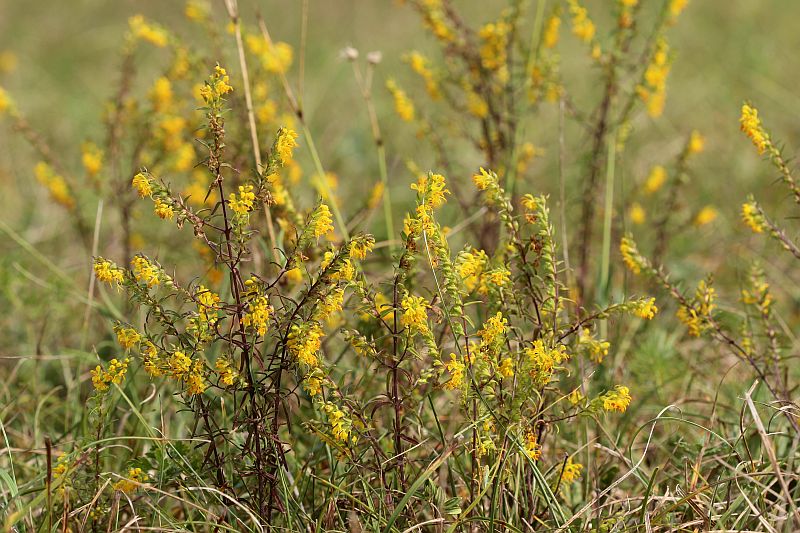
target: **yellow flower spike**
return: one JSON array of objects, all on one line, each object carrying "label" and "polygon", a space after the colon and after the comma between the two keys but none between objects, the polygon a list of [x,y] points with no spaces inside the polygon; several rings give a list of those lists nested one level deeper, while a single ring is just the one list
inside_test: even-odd
[{"label": "yellow flower spike", "polygon": [[742,219],[749,228],[755,233],[762,233],[766,227],[765,220],[756,202],[751,197],[748,202],[747,202],[742,205],[741,212]]},{"label": "yellow flower spike", "polygon": [[157,25],[147,22],[142,15],[138,14],[129,18],[128,22],[132,37],[152,44],[163,49],[168,43],[168,34],[164,29]]},{"label": "yellow flower spike", "polygon": [[408,327],[411,331],[424,332],[428,332],[427,313],[428,302],[424,297],[408,295],[404,297],[401,303],[401,307],[403,311],[400,321],[404,327]]},{"label": "yellow flower spike", "polygon": [[760,155],[764,153],[771,145],[770,137],[763,128],[760,120],[758,116],[758,110],[746,103],[742,105],[740,121],[740,128],[751,140]]},{"label": "yellow flower spike", "polygon": [[580,5],[577,0],[568,0],[570,13],[572,17],[572,30],[574,35],[579,39],[585,43],[589,43],[594,39],[596,31],[595,24],[589,19],[587,9]]},{"label": "yellow flower spike", "polygon": [[414,120],[415,114],[414,105],[407,95],[405,91],[400,88],[394,80],[390,79],[386,82],[386,86],[394,100],[395,110],[398,116],[405,122],[410,122]]},{"label": "yellow flower spike", "polygon": [[167,201],[158,198],[154,200],[154,213],[160,218],[166,220],[171,220],[174,216],[174,210],[171,204]]},{"label": "yellow flower spike", "polygon": [[115,283],[118,285],[122,284],[124,280],[124,274],[122,269],[112,262],[104,259],[101,257],[95,258],[94,267],[94,271],[96,276],[99,281],[111,284],[111,283]]},{"label": "yellow flower spike", "polygon": [[460,389],[463,383],[464,378],[465,366],[458,358],[455,354],[451,354],[451,360],[445,364],[445,369],[451,374],[451,378],[443,384],[443,388],[447,390],[453,390]]},{"label": "yellow flower spike", "polygon": [[627,409],[631,401],[631,397],[628,388],[621,385],[617,385],[614,390],[610,391],[603,395],[603,410],[610,412],[617,412],[624,413]]},{"label": "yellow flower spike", "polygon": [[545,48],[552,49],[557,45],[559,37],[559,30],[561,22],[561,18],[554,13],[547,21],[543,35],[542,43]]},{"label": "yellow flower spike", "polygon": [[137,281],[145,283],[149,288],[159,284],[161,280],[161,273],[159,268],[154,265],[145,257],[136,255],[131,261],[131,265],[134,276]]},{"label": "yellow flower spike", "polygon": [[634,308],[633,311],[634,314],[639,317],[646,320],[650,320],[654,318],[655,314],[658,312],[658,308],[655,304],[655,298],[650,297],[652,298],[640,300]]},{"label": "yellow flower spike", "polygon": [[150,91],[149,96],[154,111],[158,113],[162,113],[168,110],[171,106],[173,102],[173,94],[172,85],[169,79],[163,76],[155,81]]},{"label": "yellow flower spike", "polygon": [[130,494],[134,492],[139,488],[141,484],[147,481],[150,477],[140,468],[130,468],[127,475],[127,479],[121,479],[113,485],[114,490],[120,491],[127,494]]},{"label": "yellow flower spike", "polygon": [[298,146],[296,139],[298,138],[298,134],[294,130],[287,128],[281,128],[278,133],[276,144],[276,149],[280,164],[285,166],[291,163],[293,155],[293,149]]},{"label": "yellow flower spike", "polygon": [[84,142],[81,147],[82,153],[81,161],[88,175],[93,178],[96,177],[102,168],[103,162],[103,154],[99,147],[95,144],[90,142]]}]

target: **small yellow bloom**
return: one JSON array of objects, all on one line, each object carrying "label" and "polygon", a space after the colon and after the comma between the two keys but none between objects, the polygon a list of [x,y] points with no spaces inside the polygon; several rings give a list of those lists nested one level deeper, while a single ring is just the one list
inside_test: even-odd
[{"label": "small yellow bloom", "polygon": [[639,225],[644,224],[647,218],[645,209],[637,202],[633,202],[629,209],[629,216],[631,221],[635,224]]},{"label": "small yellow bloom", "polygon": [[614,411],[622,413],[626,411],[631,401],[631,398],[628,387],[617,385],[614,390],[608,392],[603,395],[603,409],[610,412]]},{"label": "small yellow bloom", "polygon": [[403,311],[400,322],[404,327],[408,327],[410,330],[424,332],[428,331],[427,316],[427,310],[428,304],[425,298],[420,296],[419,297],[408,295],[403,298],[401,305]]},{"label": "small yellow bloom", "polygon": [[693,224],[696,226],[703,226],[708,224],[712,222],[716,219],[718,215],[718,211],[711,205],[707,205],[702,208],[697,214],[694,219]]},{"label": "small yellow bloom", "polygon": [[664,184],[667,178],[667,174],[665,168],[659,165],[653,167],[644,185],[644,189],[647,194],[652,194],[658,191]]},{"label": "small yellow bloom", "polygon": [[154,204],[154,213],[162,219],[168,220],[174,218],[174,212],[173,208],[170,203],[161,199],[155,199]]},{"label": "small yellow bloom", "polygon": [[284,166],[288,165],[292,160],[293,155],[292,153],[294,148],[298,146],[296,139],[298,138],[298,134],[294,130],[287,128],[281,128],[278,133],[278,137],[276,143],[276,149],[280,163]]},{"label": "small yellow bloom", "polygon": [[748,202],[743,204],[741,212],[742,218],[746,225],[755,233],[762,233],[766,226],[764,217],[759,208],[757,203],[751,199]]},{"label": "small yellow bloom", "polygon": [[410,122],[414,120],[415,112],[414,105],[404,90],[401,89],[394,80],[391,79],[386,82],[386,86],[394,100],[395,110],[398,115],[403,121]]},{"label": "small yellow bloom", "polygon": [[704,150],[705,146],[705,139],[699,131],[695,130],[691,132],[691,133],[687,148],[689,154],[696,154],[700,153]]}]

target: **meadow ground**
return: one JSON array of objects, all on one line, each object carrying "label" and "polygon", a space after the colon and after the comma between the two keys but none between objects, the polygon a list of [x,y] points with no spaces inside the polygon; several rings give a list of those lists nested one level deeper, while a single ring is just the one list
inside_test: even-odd
[{"label": "meadow ground", "polygon": [[796,349],[800,320],[795,213],[800,199],[793,162],[799,141],[797,1],[561,0],[355,2],[351,1],[29,2],[0,1],[0,422],[0,512],[6,531],[584,531],[792,531],[800,529]]}]

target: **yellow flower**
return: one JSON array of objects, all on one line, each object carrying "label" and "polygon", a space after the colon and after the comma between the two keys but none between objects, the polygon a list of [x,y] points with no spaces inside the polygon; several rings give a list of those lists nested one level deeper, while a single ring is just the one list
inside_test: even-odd
[{"label": "yellow flower", "polygon": [[711,205],[707,205],[702,208],[697,214],[694,219],[693,224],[697,226],[701,226],[706,225],[712,222],[716,219],[718,215],[718,211]]},{"label": "yellow flower", "polygon": [[115,358],[110,361],[108,369],[104,370],[100,365],[90,372],[94,389],[100,392],[106,392],[109,388],[110,384],[121,384],[127,371],[129,361],[128,357],[121,362]]},{"label": "yellow flower", "polygon": [[431,99],[436,100],[441,99],[441,94],[433,73],[429,66],[429,60],[419,52],[413,51],[404,58],[414,72],[424,79],[426,90],[431,98]]},{"label": "yellow flower", "polygon": [[541,456],[542,448],[540,444],[538,443],[538,439],[536,435],[533,431],[529,431],[525,436],[525,450],[527,455],[534,461],[538,461]]},{"label": "yellow flower", "polygon": [[149,479],[148,475],[139,468],[130,468],[128,472],[127,479],[123,478],[116,482],[113,486],[114,490],[120,491],[128,494],[132,493],[143,483]]},{"label": "yellow flower", "polygon": [[658,165],[653,167],[644,185],[644,189],[647,194],[652,194],[658,191],[662,187],[666,180],[667,176],[666,169],[662,166]]},{"label": "yellow flower", "polygon": [[408,328],[413,331],[428,332],[427,315],[427,309],[428,303],[424,297],[418,297],[407,295],[402,299],[401,306],[403,310],[400,321],[403,326]]},{"label": "yellow flower", "polygon": [[622,255],[624,263],[633,274],[639,274],[641,271],[649,266],[644,258],[641,256],[635,243],[628,235],[622,238],[620,245],[620,251]]},{"label": "yellow flower", "polygon": [[350,250],[349,254],[351,259],[356,259],[361,260],[365,259],[367,254],[373,250],[375,243],[374,237],[371,235],[364,235],[351,241]]},{"label": "yellow flower", "polygon": [[770,147],[771,143],[769,136],[763,128],[760,120],[758,116],[758,110],[746,103],[742,105],[740,123],[741,131],[745,133],[751,140],[753,144],[756,148],[759,154],[762,154]]},{"label": "yellow flower", "polygon": [[119,344],[127,350],[136,344],[140,342],[141,338],[137,331],[131,328],[125,328],[117,324],[114,328]]},{"label": "yellow flower", "polygon": [[149,95],[153,108],[154,112],[163,112],[168,110],[172,104],[173,98],[172,84],[168,78],[162,76],[155,81],[153,86],[150,91]]},{"label": "yellow flower", "polygon": [[586,350],[591,360],[599,364],[603,361],[604,357],[608,355],[610,344],[608,341],[601,341],[594,338],[588,328],[582,328],[579,336],[578,343],[579,346]]},{"label": "yellow flower", "polygon": [[442,206],[446,201],[446,195],[451,193],[446,187],[446,182],[443,175],[434,173],[429,174],[421,174],[418,179],[417,183],[411,185],[410,188],[417,191],[422,200],[423,204],[430,209],[436,209]]},{"label": "yellow flower", "polygon": [[699,131],[695,130],[691,132],[690,137],[687,148],[689,154],[696,154],[700,153],[704,150],[705,146],[705,139]]},{"label": "yellow flower", "polygon": [[637,304],[633,311],[634,314],[639,317],[646,320],[651,320],[655,315],[658,311],[658,307],[655,304],[655,298],[650,297],[652,298],[640,300]]},{"label": "yellow flower", "polygon": [[505,334],[508,330],[508,323],[507,319],[503,317],[502,312],[499,312],[487,319],[482,328],[477,334],[481,337],[481,349],[493,353],[497,351],[504,338]]},{"label": "yellow flower", "polygon": [[629,209],[629,216],[631,221],[635,224],[640,225],[645,222],[647,217],[645,209],[637,202],[633,202]]},{"label": "yellow flower", "polygon": [[501,362],[498,370],[504,378],[509,378],[513,377],[515,373],[514,368],[514,360],[510,357],[505,357]]},{"label": "yellow flower", "polygon": [[507,58],[508,36],[511,29],[511,25],[503,21],[499,21],[495,23],[489,23],[480,28],[478,35],[482,42],[479,52],[481,59],[481,63],[484,68],[491,71],[495,71],[506,68]]},{"label": "yellow flower", "polygon": [[331,213],[329,207],[324,203],[319,205],[312,217],[311,221],[313,229],[314,236],[318,238],[322,236],[333,232],[334,230]]},{"label": "yellow flower", "polygon": [[56,173],[50,165],[44,162],[38,162],[34,169],[34,173],[37,180],[48,189],[51,197],[54,201],[68,209],[75,207],[75,201],[70,192],[69,187],[64,177]]},{"label": "yellow flower", "polygon": [[145,257],[137,255],[131,261],[132,270],[137,281],[146,283],[149,288],[160,283],[160,269],[154,265]]},{"label": "yellow flower", "polygon": [[138,14],[128,18],[129,26],[133,37],[145,41],[162,48],[166,46],[168,42],[168,33],[162,28],[146,21],[143,16]]},{"label": "yellow flower", "polygon": [[391,79],[386,82],[386,86],[394,100],[395,110],[398,115],[403,121],[410,122],[414,120],[415,112],[414,105],[407,95],[404,90],[401,89],[394,80]]},{"label": "yellow flower", "polygon": [[272,309],[266,296],[259,296],[250,303],[248,312],[243,315],[242,320],[242,325],[248,328],[253,327],[259,336],[264,336],[266,333],[270,316]]},{"label": "yellow flower", "polygon": [[215,362],[215,367],[218,372],[220,378],[220,382],[226,386],[230,386],[234,385],[238,373],[232,368],[231,363],[227,358],[220,356]]},{"label": "yellow flower", "polygon": [[615,411],[622,413],[626,411],[631,401],[631,398],[628,387],[617,385],[614,390],[608,392],[603,395],[603,409],[610,412]]},{"label": "yellow flower", "polygon": [[446,370],[451,374],[451,379],[445,383],[444,382],[443,388],[449,390],[460,389],[463,383],[465,367],[464,363],[458,360],[457,356],[455,354],[451,354],[451,360],[447,363],[445,365]]},{"label": "yellow flower", "polygon": [[154,199],[154,213],[159,217],[166,220],[174,218],[174,212],[173,208],[170,203],[161,199]]},{"label": "yellow flower", "polygon": [[199,318],[202,323],[206,323],[213,324],[217,322],[218,318],[217,309],[217,305],[220,301],[220,296],[208,289],[204,286],[200,285],[195,294],[197,301],[198,312]]},{"label": "yellow flower", "polygon": [[97,278],[101,282],[121,284],[124,280],[123,270],[114,263],[99,257],[95,259],[94,266],[94,271]]},{"label": "yellow flower", "polygon": [[561,482],[566,485],[573,483],[575,481],[581,477],[581,472],[583,468],[583,465],[578,463],[573,463],[572,458],[568,458],[565,464],[561,473]]},{"label": "yellow flower", "polygon": [[668,8],[671,16],[674,18],[678,17],[689,3],[689,0],[670,0]]},{"label": "yellow flower", "polygon": [[276,143],[276,149],[281,166],[287,166],[292,160],[293,155],[292,154],[294,148],[298,146],[296,141],[298,134],[290,128],[281,128],[278,133],[278,137]]},{"label": "yellow flower", "polygon": [[303,386],[306,391],[309,395],[313,397],[321,394],[322,390],[322,380],[316,377],[308,376],[303,380]]},{"label": "yellow flower", "polygon": [[572,17],[572,30],[574,35],[584,42],[587,43],[591,42],[594,38],[596,30],[594,23],[589,19],[587,10],[579,4],[577,0],[569,0],[569,10]]},{"label": "yellow flower", "polygon": [[143,198],[152,194],[152,187],[149,178],[144,174],[140,172],[135,175],[132,180],[132,186],[137,192],[140,197]]},{"label": "yellow flower", "polygon": [[99,147],[95,144],[90,142],[86,142],[82,144],[82,164],[90,177],[95,177],[101,170],[103,163],[103,154]]},{"label": "yellow flower", "polygon": [[762,233],[765,228],[765,219],[757,203],[751,198],[748,202],[743,204],[741,211],[742,218],[746,225],[755,233]]},{"label": "yellow flower", "polygon": [[230,193],[228,203],[232,210],[238,215],[242,216],[246,215],[253,210],[256,197],[253,191],[253,185],[248,184],[238,187],[239,193],[238,199],[235,193]]},{"label": "yellow flower", "polygon": [[296,324],[292,325],[287,341],[287,349],[295,358],[300,363],[310,368],[314,368],[318,366],[319,362],[317,357],[317,353],[321,346],[321,339],[323,335],[323,331],[319,324],[315,323],[309,326],[301,327]]},{"label": "yellow flower", "polygon": [[544,30],[542,43],[545,48],[553,49],[557,45],[559,37],[559,29],[561,22],[560,16],[554,14],[548,19]]},{"label": "yellow flower", "polygon": [[470,89],[466,93],[467,100],[466,101],[467,110],[474,116],[482,119],[488,116],[488,105],[485,99],[475,92]]}]

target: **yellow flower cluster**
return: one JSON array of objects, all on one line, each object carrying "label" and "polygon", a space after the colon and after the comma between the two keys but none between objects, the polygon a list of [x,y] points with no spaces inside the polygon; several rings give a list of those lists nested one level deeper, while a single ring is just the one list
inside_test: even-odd
[{"label": "yellow flower cluster", "polygon": [[740,123],[741,131],[745,133],[751,140],[753,144],[756,148],[759,154],[763,154],[771,145],[769,136],[764,129],[758,116],[758,110],[746,103],[742,105]]},{"label": "yellow flower cluster", "polygon": [[150,180],[144,173],[139,172],[133,177],[132,182],[133,187],[141,198],[151,195],[153,191]]},{"label": "yellow flower cluster", "polygon": [[544,47],[550,49],[555,48],[558,42],[559,36],[559,30],[561,23],[561,18],[556,14],[549,17],[545,25],[542,42]]},{"label": "yellow flower cluster", "polygon": [[681,306],[678,310],[676,314],[679,320],[687,326],[690,335],[697,337],[710,326],[709,322],[716,307],[715,301],[716,297],[715,289],[707,284],[705,280],[702,280],[698,283],[693,300],[688,306]]},{"label": "yellow flower cluster", "polygon": [[218,103],[222,97],[233,91],[233,87],[229,84],[230,79],[225,69],[217,64],[209,79],[200,90],[200,96],[204,99],[205,103],[209,105]]},{"label": "yellow flower cluster", "polygon": [[411,185],[410,188],[417,191],[421,201],[427,208],[436,209],[442,206],[446,201],[446,195],[451,193],[446,187],[446,181],[443,175],[434,173],[420,175],[416,183]]},{"label": "yellow flower cluster", "polygon": [[715,220],[718,216],[718,211],[711,205],[705,206],[698,212],[693,221],[694,226],[703,226],[709,224]]},{"label": "yellow flower cluster", "polygon": [[100,148],[96,144],[89,142],[84,142],[81,147],[82,153],[82,159],[81,157],[82,164],[88,175],[93,178],[99,173],[102,168],[103,162],[103,154]]},{"label": "yellow flower cluster", "polygon": [[630,393],[628,388],[618,384],[614,389],[605,393],[602,397],[603,405],[603,409],[610,412],[614,411],[622,413],[626,411],[631,401]]},{"label": "yellow flower cluster", "polygon": [[351,422],[346,418],[344,412],[331,402],[326,402],[323,408],[328,418],[328,421],[331,427],[331,433],[336,440],[344,444],[350,443],[350,438]]},{"label": "yellow flower cluster", "polygon": [[160,268],[150,262],[146,257],[137,254],[131,261],[132,270],[135,278],[137,281],[145,283],[148,287],[152,287],[156,285],[160,284],[161,272]]},{"label": "yellow flower cluster", "polygon": [[415,112],[414,104],[407,95],[405,91],[399,87],[393,79],[389,79],[386,83],[386,86],[393,98],[396,113],[403,121],[410,122],[414,120]]},{"label": "yellow flower cluster", "polygon": [[602,363],[603,359],[607,356],[610,348],[610,343],[607,341],[595,339],[589,328],[582,328],[578,340],[579,347],[583,349],[590,359],[598,364]]},{"label": "yellow flower cluster", "polygon": [[572,28],[573,34],[585,43],[589,43],[594,39],[596,31],[595,25],[588,16],[586,8],[580,5],[577,0],[568,0],[570,13],[572,17]]},{"label": "yellow flower cluster", "polygon": [[581,477],[581,472],[583,468],[582,464],[573,462],[572,458],[568,458],[565,464],[561,473],[561,482],[566,485],[571,484],[577,480]]},{"label": "yellow flower cluster", "polygon": [[652,194],[661,189],[667,178],[667,174],[665,169],[663,166],[657,165],[652,168],[644,184],[644,190],[646,194]]},{"label": "yellow flower cluster", "polygon": [[750,197],[749,201],[742,205],[741,213],[742,219],[749,228],[755,233],[762,233],[766,226],[766,221],[757,203]]},{"label": "yellow flower cluster", "polygon": [[75,201],[69,189],[69,187],[64,177],[59,174],[48,164],[44,162],[38,162],[34,169],[34,173],[37,181],[47,188],[52,199],[57,203],[68,209],[75,208]]},{"label": "yellow flower cluster", "polygon": [[293,130],[289,128],[281,128],[278,133],[275,148],[278,158],[278,160],[283,167],[291,163],[293,156],[293,149],[298,146],[296,141],[298,134]]},{"label": "yellow flower cluster", "polygon": [[124,280],[124,271],[112,262],[104,259],[101,257],[95,258],[94,267],[94,271],[97,278],[101,282],[121,284]]},{"label": "yellow flower cluster", "polygon": [[95,390],[102,392],[107,391],[112,383],[117,385],[121,384],[127,371],[127,368],[130,361],[128,357],[121,361],[114,358],[109,362],[109,366],[107,370],[103,369],[101,365],[97,365],[91,372],[92,382]]},{"label": "yellow flower cluster", "polygon": [[204,286],[200,285],[195,294],[197,301],[198,312],[201,323],[214,324],[218,321],[217,305],[220,301],[220,296],[208,289]]},{"label": "yellow flower cluster", "polygon": [[142,15],[137,14],[129,18],[128,23],[133,38],[148,42],[158,47],[164,48],[168,42],[168,36],[167,31],[155,24],[146,21]]},{"label": "yellow flower cluster", "polygon": [[126,328],[118,324],[114,328],[115,334],[120,345],[127,350],[134,346],[136,344],[140,342],[141,338],[137,331],[131,328]]},{"label": "yellow flower cluster", "polygon": [[687,152],[689,155],[698,154],[704,151],[705,147],[705,139],[703,135],[697,130],[693,130],[690,135],[689,140],[687,144]]},{"label": "yellow flower cluster", "polygon": [[172,85],[170,81],[167,77],[164,76],[157,78],[150,90],[149,96],[153,109],[156,113],[162,113],[168,111],[173,103],[173,94]]},{"label": "yellow flower cluster", "polygon": [[295,358],[300,363],[312,369],[317,367],[319,363],[317,353],[321,346],[321,339],[323,336],[323,331],[319,324],[315,323],[305,327],[300,326],[296,324],[292,325],[290,333],[287,340],[287,349]]},{"label": "yellow flower cluster", "polygon": [[13,110],[14,106],[13,102],[7,91],[4,88],[0,86],[0,116],[7,111]]},{"label": "yellow flower cluster", "polygon": [[267,331],[270,316],[272,309],[266,296],[258,296],[250,303],[248,312],[243,315],[241,324],[247,328],[253,328],[259,337],[265,335]]},{"label": "yellow flower cluster", "polygon": [[666,94],[666,82],[670,70],[669,55],[669,46],[662,37],[657,42],[655,51],[650,63],[644,73],[644,84],[636,87],[637,93],[641,100],[645,103],[649,115],[654,118],[660,116],[663,112]]},{"label": "yellow flower cluster", "polygon": [[534,431],[528,431],[525,436],[525,451],[529,458],[534,461],[537,461],[541,458],[542,448]]},{"label": "yellow flower cluster", "polygon": [[249,50],[260,59],[263,67],[267,72],[278,74],[285,74],[289,69],[293,61],[293,48],[287,43],[279,41],[277,42],[269,42],[261,36],[253,35],[247,35],[246,42]]},{"label": "yellow flower cluster", "polygon": [[375,241],[374,237],[371,235],[361,235],[351,242],[349,254],[351,259],[364,260],[368,254],[374,249]]},{"label": "yellow flower cluster", "polygon": [[403,326],[408,328],[413,332],[428,332],[427,313],[428,304],[425,297],[406,295],[401,302],[401,307],[403,311],[400,321]]},{"label": "yellow flower cluster", "polygon": [[526,348],[524,352],[530,365],[530,376],[538,385],[544,385],[548,383],[556,366],[569,359],[569,356],[564,345],[558,344],[554,349],[548,349],[542,339],[536,339],[533,343],[532,347]]},{"label": "yellow flower cluster", "polygon": [[404,58],[414,72],[422,78],[425,83],[425,88],[432,100],[439,100],[442,96],[438,84],[430,67],[428,58],[417,51],[413,51],[408,54]]},{"label": "yellow flower cluster", "polygon": [[464,382],[465,364],[459,360],[456,354],[451,354],[451,360],[445,364],[445,368],[451,375],[450,380],[443,384],[443,388],[449,390],[460,389]]},{"label": "yellow flower cluster", "polygon": [[626,236],[621,239],[620,246],[620,250],[624,263],[633,274],[639,274],[644,269],[649,268],[647,261],[641,256],[635,243],[629,236]]},{"label": "yellow flower cluster", "polygon": [[310,224],[313,229],[313,235],[317,238],[333,232],[334,230],[332,215],[329,208],[325,203],[320,204],[312,215]]},{"label": "yellow flower cluster", "polygon": [[169,200],[158,198],[154,199],[154,213],[160,218],[166,220],[171,220],[174,216],[174,210]]},{"label": "yellow flower cluster", "polygon": [[149,476],[140,468],[130,468],[128,472],[127,479],[125,478],[119,480],[112,486],[115,490],[123,492],[127,494],[133,493],[140,485],[148,480]]},{"label": "yellow flower cluster", "polygon": [[244,216],[253,210],[256,197],[253,191],[253,185],[249,184],[245,185],[239,186],[239,193],[238,198],[235,193],[230,193],[228,202],[231,209],[239,216]]},{"label": "yellow flower cluster", "polygon": [[508,331],[508,321],[503,316],[501,312],[498,312],[487,320],[477,334],[481,339],[481,351],[490,355],[495,355],[504,341],[506,332]]},{"label": "yellow flower cluster", "polygon": [[507,56],[508,38],[511,29],[511,25],[503,21],[499,21],[495,23],[489,23],[480,28],[478,35],[481,40],[481,44],[479,52],[481,59],[481,65],[488,70],[497,72],[499,80],[503,83],[507,82],[508,76]]},{"label": "yellow flower cluster", "polygon": [[176,380],[180,382],[185,382],[187,386],[186,392],[191,395],[203,394],[207,386],[204,379],[205,367],[201,359],[194,360],[181,351],[175,351],[168,361],[168,375]]},{"label": "yellow flower cluster", "polygon": [[234,385],[238,374],[232,367],[231,363],[227,358],[220,356],[215,360],[215,367],[218,372],[221,383],[226,386],[230,386]]},{"label": "yellow flower cluster", "polygon": [[655,299],[654,297],[639,300],[633,310],[634,314],[639,317],[646,320],[650,320],[654,318],[655,314],[658,312],[658,308],[655,304]]}]

